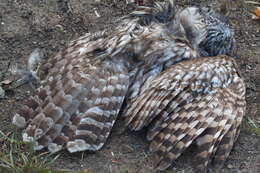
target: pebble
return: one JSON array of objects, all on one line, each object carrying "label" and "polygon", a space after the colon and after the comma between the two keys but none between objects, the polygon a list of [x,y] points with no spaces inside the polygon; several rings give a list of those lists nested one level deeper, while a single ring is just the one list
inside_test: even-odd
[{"label": "pebble", "polygon": [[16,96],[15,99],[17,101],[18,101],[25,99],[21,96]]},{"label": "pebble", "polygon": [[232,169],[234,167],[230,164],[229,164],[226,166],[230,169]]}]

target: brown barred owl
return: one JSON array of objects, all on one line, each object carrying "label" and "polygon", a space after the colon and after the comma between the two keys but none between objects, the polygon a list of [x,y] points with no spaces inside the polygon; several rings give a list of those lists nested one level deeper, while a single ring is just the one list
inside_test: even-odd
[{"label": "brown barred owl", "polygon": [[[220,20],[216,13],[197,8],[191,7],[178,12],[175,16],[174,27],[183,27],[175,24],[178,23],[182,24],[186,18],[181,18],[184,16],[194,15],[198,13],[202,15],[204,19],[203,23],[206,24],[207,35],[202,40],[194,43],[190,42],[199,52],[201,56],[212,56],[193,59],[184,60],[173,65],[157,75],[152,76],[141,84],[141,87],[132,89],[139,92],[127,98],[127,108],[122,115],[125,122],[125,126],[132,130],[137,131],[142,129],[148,126],[147,136],[147,140],[151,141],[150,146],[150,151],[155,152],[156,158],[156,168],[160,170],[166,169],[192,144],[196,144],[197,148],[194,159],[195,161],[195,172],[200,173],[208,172],[208,164],[211,164],[213,172],[220,172],[223,165],[230,152],[239,133],[239,129],[245,110],[245,85],[239,73],[235,60],[223,54],[231,55],[233,51],[235,41],[233,32],[224,21]],[[183,26],[184,31],[190,31],[186,34],[186,38],[189,38],[189,33],[193,33],[192,27],[196,24],[199,26],[201,21],[193,18],[193,22]]]},{"label": "brown barred owl", "polygon": [[[146,23],[144,18],[134,13],[119,20],[113,31],[107,30],[91,34],[89,33],[72,42],[65,48],[47,62],[42,64],[40,77],[45,75],[38,90],[36,95],[30,98],[20,111],[14,116],[13,123],[19,127],[24,129],[22,135],[24,141],[34,142],[34,150],[40,150],[47,147],[50,152],[58,151],[65,147],[70,152],[74,152],[86,150],[98,150],[104,145],[113,125],[117,118],[120,109],[125,98],[131,94],[138,93],[138,89],[142,83],[152,76],[158,74],[165,69],[174,64],[185,59],[197,58],[199,55],[194,47],[190,42],[198,44],[206,35],[206,30],[204,25],[200,25],[189,29],[193,30],[189,38],[183,37],[185,34],[183,28],[178,31],[179,27],[175,26],[174,35],[172,29],[175,24],[169,26],[162,22],[157,22],[153,19]],[[177,25],[187,26],[193,18],[199,19],[203,17],[199,13],[189,18],[181,17],[186,20]],[[138,88],[134,91],[128,88]],[[171,3],[168,7],[174,8]],[[196,32],[200,29],[200,33]]]},{"label": "brown barred owl", "polygon": [[[46,148],[53,152],[66,148],[71,152],[87,150],[98,150],[103,146],[120,111],[124,112],[122,116],[125,120],[126,126],[133,130],[140,130],[147,125],[149,129],[147,139],[151,141],[150,150],[156,152],[158,158],[157,169],[167,169],[176,158],[195,141],[198,145],[197,172],[205,172],[211,156],[216,155],[213,164],[218,171],[229,153],[238,134],[238,129],[244,113],[245,105],[244,97],[245,93],[244,83],[238,73],[235,62],[232,58],[225,56],[208,57],[202,58],[200,56],[211,56],[221,54],[231,54],[234,44],[233,33],[226,24],[207,11],[194,7],[178,10],[174,9],[174,4],[170,1],[164,4],[157,4],[153,7],[144,8],[120,19],[113,31],[107,30],[95,33],[89,33],[71,42],[68,46],[47,62],[42,64],[40,76],[44,76],[37,94],[29,99],[22,109],[13,117],[13,123],[23,129],[23,141],[33,141],[35,150]],[[126,102],[126,107],[121,106]]]}]

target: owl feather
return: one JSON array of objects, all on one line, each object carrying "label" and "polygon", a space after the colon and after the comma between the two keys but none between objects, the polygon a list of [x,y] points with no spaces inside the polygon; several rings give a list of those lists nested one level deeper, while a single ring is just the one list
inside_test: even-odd
[{"label": "owl feather", "polygon": [[237,66],[233,58],[225,56],[218,56],[216,57],[209,57],[186,61],[177,63],[157,76],[150,82],[146,84],[150,87],[144,86],[139,95],[129,107],[126,113],[125,118],[126,125],[133,130],[139,130],[148,125],[147,139],[151,141],[150,148],[151,152],[156,152],[157,158],[157,168],[163,170],[169,167],[173,161],[179,157],[193,142],[198,145],[196,164],[196,172],[206,172],[207,165],[210,161],[211,156],[215,153],[214,164],[215,167],[221,168],[232,147],[240,124],[245,111],[245,85],[237,70]]},{"label": "owl feather", "polygon": [[[189,40],[193,47],[199,52],[200,56],[214,56],[210,57],[193,59],[187,59],[171,66],[159,74],[155,75],[148,80],[142,83],[138,93],[128,101],[126,109],[122,116],[125,122],[125,127],[135,131],[148,127],[147,138],[151,142],[150,146],[150,150],[156,154],[157,161],[156,167],[160,170],[166,169],[193,143],[197,144],[197,153],[195,161],[195,172],[207,172],[208,165],[210,162],[214,172],[220,172],[224,163],[230,152],[239,133],[239,128],[242,118],[245,113],[245,85],[242,78],[239,74],[238,68],[233,58],[220,54],[233,55],[235,44],[234,34],[227,23],[221,19],[221,15],[214,12],[194,7],[189,7],[178,12],[173,21],[168,23],[174,27],[170,28],[178,35]],[[195,28],[200,25],[206,24],[206,37],[200,37],[200,30]],[[195,17],[198,12],[203,18]],[[197,35],[196,40],[194,36]],[[192,32],[186,32],[192,30]]]},{"label": "owl feather", "polygon": [[[47,147],[50,152],[56,152],[66,147],[70,152],[74,152],[88,150],[99,150],[105,143],[117,118],[119,112],[126,97],[132,96],[138,93],[138,86],[151,77],[159,73],[170,66],[184,59],[197,58],[198,54],[191,44],[189,40],[173,35],[165,24],[152,22],[148,25],[139,22],[140,18],[136,17],[127,17],[120,20],[114,30],[109,30],[93,33],[88,33],[72,42],[55,56],[44,63],[42,65],[39,75],[42,80],[36,96],[31,97],[21,110],[13,117],[13,123],[19,127],[24,128],[22,135],[24,141],[30,142],[34,142],[34,150],[40,150]],[[202,31],[205,26],[201,26]]]}]

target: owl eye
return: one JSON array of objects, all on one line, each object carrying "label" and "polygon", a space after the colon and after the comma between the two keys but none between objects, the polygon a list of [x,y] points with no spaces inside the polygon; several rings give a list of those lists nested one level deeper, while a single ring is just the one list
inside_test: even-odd
[{"label": "owl eye", "polygon": [[199,21],[198,19],[197,26],[199,29],[204,28],[206,24],[205,19],[200,19]]}]

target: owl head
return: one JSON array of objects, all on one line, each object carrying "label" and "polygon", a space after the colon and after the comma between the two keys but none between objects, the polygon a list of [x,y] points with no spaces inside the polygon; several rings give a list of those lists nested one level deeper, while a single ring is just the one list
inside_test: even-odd
[{"label": "owl head", "polygon": [[131,12],[131,16],[138,17],[140,25],[149,25],[154,22],[162,24],[166,26],[173,35],[177,37],[184,38],[189,41],[193,48],[198,50],[201,56],[214,56],[222,54],[232,55],[235,46],[234,31],[229,27],[227,18],[223,16],[209,8],[202,7],[189,7],[182,9],[177,8],[173,0],[169,0],[164,2],[154,3],[154,6],[150,7],[145,7],[141,6],[139,10],[132,13]]},{"label": "owl head", "polygon": [[198,46],[202,41],[206,39],[207,31],[207,27],[204,16],[201,12],[200,8],[196,7],[188,7],[184,9],[183,9],[176,13],[174,19],[170,25],[169,23],[169,27],[175,36],[187,38],[193,47],[194,48],[198,48]]},{"label": "owl head", "polygon": [[206,8],[202,8],[202,12],[205,17],[205,20],[207,24],[207,34],[204,40],[201,41],[199,45],[199,51],[201,56],[216,56],[222,54],[229,55],[233,55],[235,47],[235,43],[234,32],[229,26],[227,17],[221,15],[221,14],[217,13],[211,9]]},{"label": "owl head", "polygon": [[173,24],[173,31],[176,35],[180,35],[187,38],[193,46],[194,48],[198,49],[201,56],[215,56],[223,54],[228,55],[232,55],[234,51],[235,44],[234,33],[232,29],[229,26],[227,18],[216,12],[211,9],[195,7],[187,7],[176,14]]},{"label": "owl head", "polygon": [[204,16],[201,12],[200,8],[194,7],[190,7],[183,9],[178,9],[173,0],[169,0],[164,2],[155,2],[153,6],[148,7],[140,6],[138,10],[131,13],[130,16],[139,19],[139,23],[142,25],[149,25],[153,23],[160,23],[166,26],[173,35],[177,37],[184,38],[190,42],[196,49],[200,43],[206,36],[206,25]]}]

